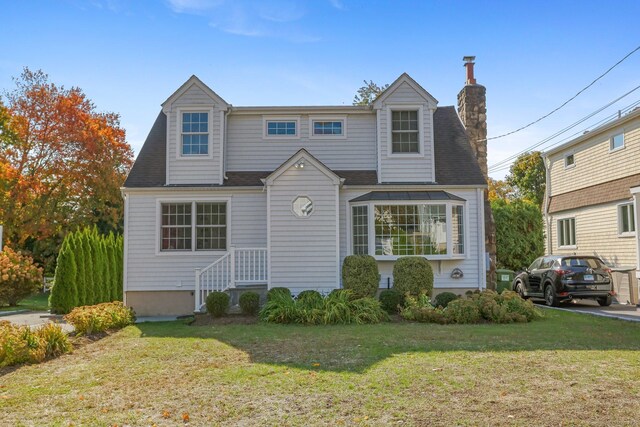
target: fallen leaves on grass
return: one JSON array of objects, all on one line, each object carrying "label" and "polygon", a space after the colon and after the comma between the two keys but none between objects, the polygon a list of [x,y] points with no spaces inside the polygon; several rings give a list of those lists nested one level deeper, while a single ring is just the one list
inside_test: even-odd
[{"label": "fallen leaves on grass", "polygon": [[167,419],[171,417],[171,412],[167,410],[163,410],[162,414],[162,418]]},{"label": "fallen leaves on grass", "polygon": [[188,413],[186,412],[185,411],[182,415],[182,418],[183,422],[188,423],[190,421],[190,417]]}]

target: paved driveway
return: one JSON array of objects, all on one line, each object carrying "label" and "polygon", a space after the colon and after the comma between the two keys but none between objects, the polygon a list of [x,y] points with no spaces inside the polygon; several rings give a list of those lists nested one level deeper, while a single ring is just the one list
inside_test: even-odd
[{"label": "paved driveway", "polygon": [[[606,317],[618,318],[624,320],[640,322],[640,308],[633,305],[617,304],[613,304],[608,307],[600,307],[596,301],[586,299],[584,300],[575,300],[569,303],[563,303],[557,309],[562,310],[589,314]],[[536,303],[544,304],[543,300],[535,300]]]},{"label": "paved driveway", "polygon": [[20,313],[1,316],[0,320],[6,320],[18,325],[28,325],[33,328],[36,328],[44,324],[51,322],[56,322],[60,323],[64,330],[68,332],[73,332],[73,327],[63,321],[62,316],[52,315],[47,312],[24,312]]}]

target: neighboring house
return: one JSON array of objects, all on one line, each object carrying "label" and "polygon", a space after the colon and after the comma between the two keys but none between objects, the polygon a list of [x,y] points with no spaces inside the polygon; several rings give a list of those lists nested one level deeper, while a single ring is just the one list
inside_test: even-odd
[{"label": "neighboring house", "polygon": [[[208,292],[243,286],[288,287],[295,293],[311,288],[325,293],[341,286],[341,263],[348,254],[371,254],[378,260],[381,289],[393,285],[392,267],[399,256],[420,255],[429,260],[435,273],[435,288],[461,292],[485,287],[484,193],[487,183],[474,153],[481,152],[486,171],[486,141],[483,137],[473,149],[455,107],[438,107],[436,99],[405,73],[401,76],[369,106],[328,106],[234,107],[194,76],[166,100],[122,189],[125,200],[125,302],[140,314],[184,314],[200,309]],[[484,102],[484,88],[472,81],[460,92],[461,109],[476,113],[464,115],[467,125],[486,131],[485,114],[469,102]],[[464,96],[470,90],[477,96]]]},{"label": "neighboring house", "polygon": [[[586,254],[599,256],[610,266],[621,270],[638,268],[638,204],[640,193],[640,110],[636,109],[575,139],[544,153],[544,157],[547,170],[547,195],[545,206],[547,252],[554,254]],[[637,302],[637,289],[631,294],[629,284],[635,285],[636,275],[633,271],[628,274],[620,273],[614,274],[619,302]]]}]

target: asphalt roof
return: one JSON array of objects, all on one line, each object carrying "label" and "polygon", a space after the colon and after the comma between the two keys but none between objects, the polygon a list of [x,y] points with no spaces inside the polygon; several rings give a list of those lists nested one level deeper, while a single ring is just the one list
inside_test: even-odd
[{"label": "asphalt roof", "polygon": [[[467,138],[466,132],[453,106],[437,107],[434,113],[434,134],[435,156],[436,182],[390,183],[396,185],[487,185]],[[166,186],[166,133],[167,119],[164,113],[160,112],[124,184],[125,188],[181,187],[177,185]],[[236,172],[227,171],[227,177],[222,186],[262,186],[261,180],[274,171],[258,171]],[[333,172],[345,179],[345,185],[377,185],[377,175],[375,170],[345,170]],[[219,185],[202,185],[202,187],[222,187]],[[184,185],[190,187],[195,185]]]},{"label": "asphalt roof", "polygon": [[353,199],[349,202],[378,201],[383,201],[387,200],[392,201],[423,200],[433,200],[440,201],[445,200],[466,201],[464,199],[444,191],[373,191]]}]

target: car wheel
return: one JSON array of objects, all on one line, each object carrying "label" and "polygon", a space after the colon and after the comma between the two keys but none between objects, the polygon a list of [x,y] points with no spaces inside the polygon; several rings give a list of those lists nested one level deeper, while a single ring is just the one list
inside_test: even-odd
[{"label": "car wheel", "polygon": [[529,297],[525,296],[523,284],[519,281],[517,283],[516,281],[515,291],[521,298],[526,299]]},{"label": "car wheel", "polygon": [[559,302],[552,285],[547,285],[545,288],[544,296],[546,305],[552,307],[557,307],[559,304]]},{"label": "car wheel", "polygon": [[612,297],[610,296],[606,296],[608,297],[603,297],[597,298],[597,301],[600,306],[606,307],[611,305],[612,303]]}]

